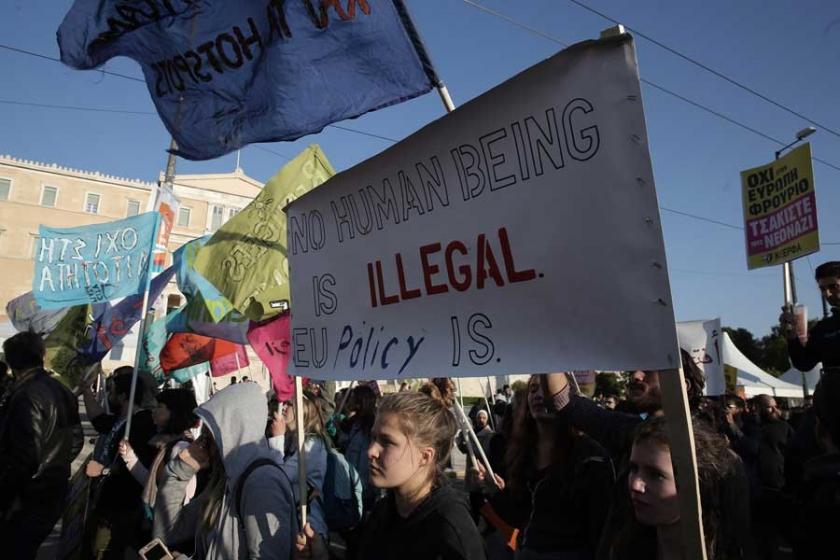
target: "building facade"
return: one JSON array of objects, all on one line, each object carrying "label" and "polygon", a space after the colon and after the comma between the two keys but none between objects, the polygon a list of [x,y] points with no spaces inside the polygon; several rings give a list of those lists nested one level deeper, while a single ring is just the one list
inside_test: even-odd
[{"label": "building facade", "polygon": [[[2,276],[0,283],[0,320],[4,325],[1,335],[5,339],[12,331],[5,312],[8,301],[32,289],[39,225],[55,227],[75,227],[117,220],[148,211],[156,184],[139,180],[112,176],[95,171],[72,169],[53,163],[45,163],[20,159],[9,156],[0,156],[0,269]],[[212,233],[254,199],[264,185],[238,169],[232,173],[175,176],[174,190],[181,204],[169,242],[169,249],[173,251],[188,241]],[[128,335],[125,351],[116,356],[122,363],[132,360],[134,341]],[[179,293],[173,281],[165,293]]]}]

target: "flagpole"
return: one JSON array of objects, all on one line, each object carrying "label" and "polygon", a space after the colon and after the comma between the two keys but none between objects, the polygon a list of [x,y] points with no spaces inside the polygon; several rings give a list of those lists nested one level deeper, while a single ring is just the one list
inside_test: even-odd
[{"label": "flagpole", "polygon": [[436,87],[436,89],[448,113],[454,112],[456,108],[448,91],[445,85],[441,83],[441,84]]},{"label": "flagpole", "polygon": [[[134,368],[132,378],[124,439],[128,440],[131,429],[135,395],[140,363],[141,350],[148,323],[154,319],[154,313],[148,311],[152,271],[154,255],[162,217],[158,214],[156,218],[152,241],[152,247],[147,261],[146,282],[141,310],[143,315],[138,332],[138,340],[136,348]],[[164,179],[164,184],[173,185],[176,167],[176,157],[173,152],[178,148],[174,137],[171,137]],[[151,193],[148,209],[154,212],[160,184],[157,184],[153,193]]]},{"label": "flagpole", "polygon": [[580,388],[579,384],[575,375],[574,372],[569,372],[568,371],[567,376],[571,381],[571,383],[577,395],[584,396]]},{"label": "flagpole", "polygon": [[129,439],[132,425],[132,420],[140,363],[142,345],[150,318],[154,318],[154,312],[148,310],[151,281],[154,247],[157,238],[160,225],[160,214],[155,217],[155,225],[153,229],[152,242],[152,248],[148,256],[146,270],[146,279],[143,299],[141,311],[144,315],[140,325],[138,336],[138,342],[135,353],[135,359],[131,384],[124,437],[124,441]]},{"label": "flagpole", "polygon": [[[251,362],[250,358],[247,365],[246,363],[246,365],[251,381],[257,382],[252,371]],[[245,355],[247,359],[247,350],[245,346],[246,345],[242,345],[243,351]]]},{"label": "flagpole", "polygon": [[472,441],[486,470],[492,484],[497,485],[492,467],[471,425],[470,420],[456,399],[453,403],[457,413],[456,418],[462,426],[462,431],[468,431],[468,450],[469,448],[469,440]]},{"label": "flagpole", "polygon": [[177,143],[173,137],[170,142],[169,153],[168,152],[167,163],[164,179],[164,184],[173,185],[176,168],[176,157],[173,152],[177,149]]},{"label": "flagpole", "polygon": [[[486,395],[487,394],[483,394],[483,399],[487,407],[488,417],[488,421],[492,430],[495,431],[495,424],[493,420],[492,408],[491,407],[488,399]],[[481,383],[479,379],[479,387],[481,387]],[[483,388],[482,389],[482,393],[484,393]]]},{"label": "flagpole", "polygon": [[295,376],[295,419],[297,427],[297,435],[298,470],[300,503],[301,529],[303,533],[307,518],[307,486],[305,460],[305,422],[303,404],[303,391],[302,378],[299,376]]},{"label": "flagpole", "polygon": [[240,373],[241,368],[238,354],[238,350],[234,352],[236,366],[237,370],[237,373]]}]

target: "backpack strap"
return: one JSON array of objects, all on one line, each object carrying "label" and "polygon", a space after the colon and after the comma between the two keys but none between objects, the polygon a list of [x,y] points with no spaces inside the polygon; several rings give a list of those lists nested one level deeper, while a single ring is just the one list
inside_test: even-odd
[{"label": "backpack strap", "polygon": [[250,474],[258,468],[264,466],[274,466],[278,471],[282,473],[284,480],[289,484],[290,496],[290,501],[294,506],[291,517],[290,530],[292,548],[297,538],[297,517],[298,505],[294,497],[294,490],[291,481],[286,473],[281,466],[271,459],[264,457],[256,460],[251,463],[240,476],[236,483],[235,492],[235,498],[236,512],[240,528],[245,532],[244,520],[241,512],[242,496],[245,484]]}]

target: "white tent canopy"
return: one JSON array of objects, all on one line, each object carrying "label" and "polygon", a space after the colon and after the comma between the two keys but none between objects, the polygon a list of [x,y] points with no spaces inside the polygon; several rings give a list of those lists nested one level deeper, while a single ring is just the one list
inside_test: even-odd
[{"label": "white tent canopy", "polygon": [[792,368],[785,372],[779,379],[795,384],[801,387],[803,373],[807,384],[809,394],[813,394],[820,379],[822,364],[819,364],[811,370],[806,372],[802,372],[798,369]]},{"label": "white tent canopy", "polygon": [[723,363],[737,369],[737,385],[743,386],[747,397],[752,397],[762,394],[766,394],[778,397],[803,398],[802,384],[794,384],[775,377],[765,372],[741,353],[731,340],[728,334],[723,332],[721,350]]}]

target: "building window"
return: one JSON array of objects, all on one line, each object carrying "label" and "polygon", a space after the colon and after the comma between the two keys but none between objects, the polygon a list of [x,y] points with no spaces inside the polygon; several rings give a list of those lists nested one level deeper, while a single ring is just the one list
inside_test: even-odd
[{"label": "building window", "polygon": [[41,206],[52,208],[55,207],[56,203],[58,190],[57,187],[49,186],[44,186],[42,191],[41,200]]},{"label": "building window", "polygon": [[178,227],[190,227],[190,208],[178,208]]},{"label": "building window", "polygon": [[86,198],[85,204],[84,211],[88,213],[97,214],[99,209],[100,199],[101,198],[99,194],[91,193],[87,193]]},{"label": "building window", "polygon": [[127,217],[135,216],[140,213],[140,202],[136,200],[130,199],[127,202]]},{"label": "building window", "polygon": [[211,231],[216,231],[222,226],[224,218],[224,208],[220,206],[213,206],[212,210],[211,225]]},{"label": "building window", "polygon": [[0,178],[0,200],[8,200],[10,192],[11,184],[11,179]]},{"label": "building window", "polygon": [[235,208],[230,208],[229,211],[229,215],[228,219],[232,219],[239,211],[239,209]]}]

